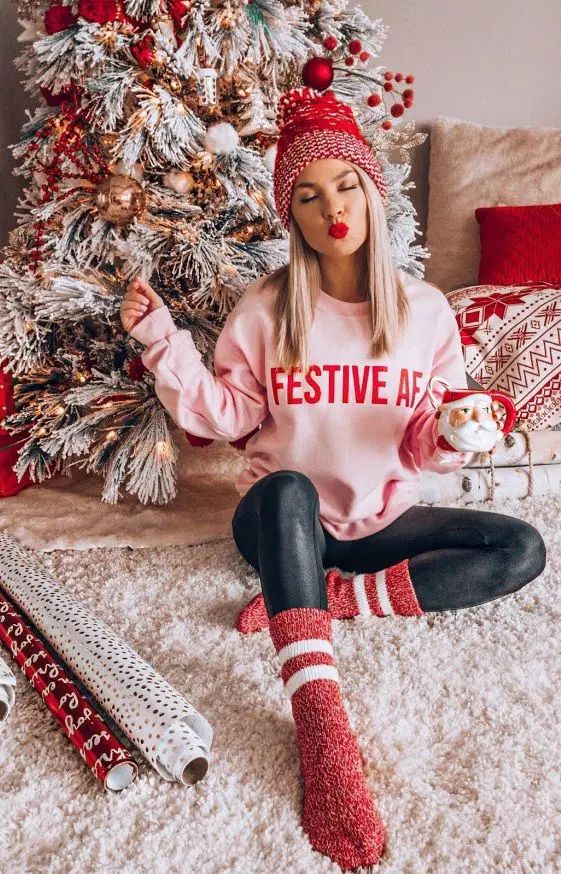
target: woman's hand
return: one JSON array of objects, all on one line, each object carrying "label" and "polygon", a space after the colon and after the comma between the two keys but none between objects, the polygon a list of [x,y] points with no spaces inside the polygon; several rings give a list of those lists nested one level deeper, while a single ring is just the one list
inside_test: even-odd
[{"label": "woman's hand", "polygon": [[120,316],[122,324],[125,330],[129,332],[148,314],[156,309],[166,305],[162,299],[149,284],[138,277],[137,277],[129,283],[120,307]]}]

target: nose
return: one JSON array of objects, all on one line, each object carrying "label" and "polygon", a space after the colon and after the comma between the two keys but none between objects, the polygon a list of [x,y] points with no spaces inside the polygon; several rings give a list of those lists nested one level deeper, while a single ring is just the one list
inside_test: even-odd
[{"label": "nose", "polygon": [[475,406],[473,410],[473,414],[472,414],[474,419],[479,422],[483,420],[484,416],[484,414],[482,410],[477,406]]},{"label": "nose", "polygon": [[330,221],[342,219],[344,213],[344,209],[343,204],[335,200],[333,200],[327,203],[324,215]]}]

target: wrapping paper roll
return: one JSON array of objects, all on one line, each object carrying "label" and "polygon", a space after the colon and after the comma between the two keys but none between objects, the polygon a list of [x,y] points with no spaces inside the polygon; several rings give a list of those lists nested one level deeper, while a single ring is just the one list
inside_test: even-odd
[{"label": "wrapping paper roll", "polygon": [[62,665],[49,651],[44,641],[33,631],[13,605],[0,593],[0,640],[7,648],[33,687],[39,694],[65,734],[78,750],[82,758],[97,779],[103,783],[106,789],[119,790],[126,788],[137,777],[138,767],[127,749],[115,736],[69,676]]},{"label": "wrapping paper roll", "polygon": [[4,660],[0,656],[0,722],[8,717],[15,701],[15,693],[16,679],[14,674]]},{"label": "wrapping paper roll", "polygon": [[164,779],[190,785],[204,777],[208,768],[213,733],[209,722],[160,675],[108,626],[85,608],[79,600],[55,581],[29,551],[4,532],[0,531],[0,587],[27,616],[92,695]]}]

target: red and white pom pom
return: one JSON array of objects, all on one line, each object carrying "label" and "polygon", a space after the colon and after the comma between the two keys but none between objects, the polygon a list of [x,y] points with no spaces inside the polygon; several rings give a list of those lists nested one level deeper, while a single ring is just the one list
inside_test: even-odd
[{"label": "red and white pom pom", "polygon": [[275,119],[277,125],[280,129],[285,124],[296,110],[322,97],[322,92],[309,87],[305,86],[298,88],[294,88],[281,95],[278,102]]},{"label": "red and white pom pom", "polygon": [[210,126],[207,130],[205,136],[205,147],[206,151],[215,154],[232,152],[238,146],[240,141],[239,136],[235,128],[229,122],[221,122]]}]

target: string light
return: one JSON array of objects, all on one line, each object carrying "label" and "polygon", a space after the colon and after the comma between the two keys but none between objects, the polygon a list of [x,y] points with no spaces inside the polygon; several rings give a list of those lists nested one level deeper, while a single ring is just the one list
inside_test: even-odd
[{"label": "string light", "polygon": [[155,445],[156,453],[158,457],[166,459],[170,457],[170,445],[169,441],[157,441]]}]

